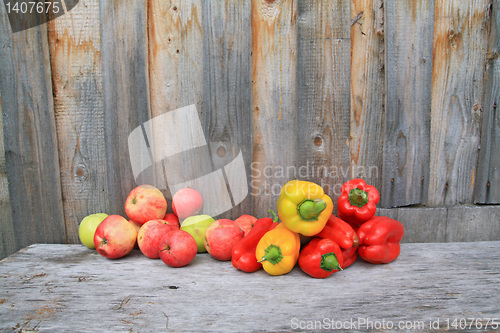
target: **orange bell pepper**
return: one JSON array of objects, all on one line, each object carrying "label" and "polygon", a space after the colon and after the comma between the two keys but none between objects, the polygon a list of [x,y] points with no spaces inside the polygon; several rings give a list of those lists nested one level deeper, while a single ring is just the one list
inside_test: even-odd
[{"label": "orange bell pepper", "polygon": [[256,257],[261,264],[264,270],[271,275],[282,275],[291,271],[297,262],[300,250],[300,238],[298,234],[286,228],[284,224],[280,223],[278,226],[264,234],[257,245],[255,253]]}]

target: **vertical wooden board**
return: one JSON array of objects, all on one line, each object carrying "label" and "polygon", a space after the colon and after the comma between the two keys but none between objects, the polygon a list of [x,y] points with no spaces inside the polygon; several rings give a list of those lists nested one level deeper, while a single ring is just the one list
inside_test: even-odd
[{"label": "vertical wooden board", "polygon": [[137,156],[130,156],[128,146],[128,138],[132,131],[150,119],[148,63],[147,14],[147,1],[115,1],[99,1],[100,18],[101,52],[103,87],[104,133],[106,152],[106,166],[108,181],[107,195],[109,199],[109,212],[113,214],[124,214],[124,203],[129,193],[137,184],[131,169],[131,159],[143,158],[139,150]]},{"label": "vertical wooden board", "polygon": [[106,155],[104,140],[102,80],[99,26],[99,2],[94,0],[81,1],[70,13],[49,22],[49,40],[51,61],[55,116],[58,144],[64,214],[68,238],[69,242],[78,242],[78,225],[85,216],[95,213],[108,212],[109,205],[106,193],[107,188]]},{"label": "vertical wooden board", "polygon": [[434,0],[416,1],[406,1],[386,1],[384,5],[385,13],[385,31],[386,53],[385,67],[386,79],[386,95],[384,129],[383,181],[381,192],[381,207],[396,207],[426,202],[429,177],[429,132],[431,103],[432,51],[433,26],[434,22]]},{"label": "vertical wooden board", "polygon": [[253,211],[256,216],[268,216],[268,209],[275,209],[277,200],[282,187],[288,180],[298,177],[297,162],[297,116],[296,93],[297,50],[297,1],[280,1],[252,0],[251,19],[251,44],[252,114],[252,162],[251,166],[252,180],[250,186],[253,203]]},{"label": "vertical wooden board", "polygon": [[433,206],[448,205],[472,202],[479,146],[481,110],[483,105],[485,64],[488,40],[487,36],[489,16],[489,1],[485,0],[463,1],[435,0],[434,54],[433,59],[432,85],[430,177],[429,181],[428,204]]},{"label": "vertical wooden board", "polygon": [[[11,211],[10,198],[8,188],[8,181],[5,157],[4,140],[3,121],[1,116],[0,119],[0,242],[0,260],[17,251],[15,240],[15,236]],[[0,94],[0,114],[2,114],[1,96]]]},{"label": "vertical wooden board", "polygon": [[486,67],[485,88],[482,117],[482,125],[478,163],[478,168],[474,198],[475,203],[500,204],[500,113],[497,108],[500,103],[500,0],[493,0],[491,12],[491,26],[489,30],[488,47]]},{"label": "vertical wooden board", "polygon": [[446,242],[460,242],[479,241],[500,240],[500,224],[497,222],[500,221],[500,207],[495,205],[487,206],[459,205],[456,206],[448,207],[446,237]]},{"label": "vertical wooden board", "polygon": [[[177,1],[151,1],[148,5],[148,37],[149,59],[150,100],[152,118],[167,112],[190,105],[195,104],[201,120],[203,109],[203,46],[202,9],[201,0]],[[165,179],[166,188],[164,192],[169,203],[173,195],[170,190],[168,176],[174,174],[189,178],[185,165],[193,166],[193,169],[199,169],[193,165],[208,162],[202,160],[203,156],[198,159],[193,154],[189,154],[190,159],[177,160],[172,163],[157,162],[155,166],[156,177]],[[166,143],[157,142],[158,145],[151,149],[156,149]],[[153,124],[152,130],[162,130]],[[152,142],[148,142],[151,147]]]},{"label": "vertical wooden board", "polygon": [[[203,125],[205,134],[211,150],[218,153],[213,158],[235,159],[242,152],[246,174],[240,174],[236,171],[235,177],[246,177],[248,184],[250,180],[249,176],[252,154],[251,75],[251,6],[250,1],[236,1],[226,0],[215,2],[203,1]],[[223,216],[230,218],[236,218],[243,214],[251,213],[252,200],[249,195],[239,204],[235,201],[236,207]],[[242,189],[237,185],[229,189],[234,198],[236,192],[248,193],[248,186]],[[228,174],[224,176],[230,182],[235,179]]]},{"label": "vertical wooden board", "polygon": [[50,243],[63,243],[67,241],[63,212],[58,157],[50,65],[46,24],[13,34],[11,30],[4,6],[0,6],[0,58],[2,62],[0,69],[0,88],[2,100],[5,157],[11,206],[15,243],[18,249],[37,242]]},{"label": "vertical wooden board", "polygon": [[151,106],[152,117],[188,105],[195,104],[200,116],[203,109],[203,48],[202,7],[201,0],[175,1],[155,1],[149,3],[148,13],[149,63]]},{"label": "vertical wooden board", "polygon": [[351,63],[350,14],[350,1],[319,2],[315,1],[301,1],[298,6],[297,97],[298,112],[297,145],[298,149],[297,160],[300,167],[305,166],[306,174],[299,177],[320,184],[336,203],[342,184],[351,177],[350,170],[350,67]]},{"label": "vertical wooden board", "polygon": [[385,111],[385,88],[384,7],[383,0],[353,0],[351,7],[351,42],[352,48],[351,71],[351,139],[350,143],[352,167],[351,174],[352,178],[363,178],[367,183],[375,186],[381,191],[382,183],[383,139],[383,122]]}]

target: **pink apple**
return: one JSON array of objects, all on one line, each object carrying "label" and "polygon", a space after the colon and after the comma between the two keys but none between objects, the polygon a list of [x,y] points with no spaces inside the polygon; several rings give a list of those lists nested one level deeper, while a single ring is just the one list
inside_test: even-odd
[{"label": "pink apple", "polygon": [[[141,225],[131,220],[127,221],[132,224],[136,230],[138,233],[140,228],[141,226]],[[138,248],[137,239],[134,246],[134,248]]]},{"label": "pink apple", "polygon": [[174,213],[181,221],[191,216],[197,215],[201,211],[203,204],[203,199],[200,193],[194,189],[190,188],[185,188],[180,190],[175,193],[172,199],[172,208]]},{"label": "pink apple", "polygon": [[188,265],[195,257],[197,253],[197,245],[195,240],[192,235],[185,231],[181,230],[175,230],[162,236],[160,240],[160,257],[163,262],[169,266],[174,267],[180,267]]},{"label": "pink apple", "polygon": [[176,224],[179,228],[180,230],[180,226],[179,219],[175,214],[171,213],[166,213],[164,217],[163,216],[163,220]]},{"label": "pink apple", "polygon": [[131,252],[137,239],[137,232],[133,225],[127,221],[124,217],[117,215],[110,215],[100,223],[95,232],[94,237],[94,244],[96,249],[101,255],[110,259],[117,259],[125,256]]},{"label": "pink apple", "polygon": [[125,205],[125,211],[128,217],[135,222],[142,225],[143,224],[150,220],[159,219],[163,218],[167,209],[167,202],[161,191],[155,187],[150,185],[140,185],[132,190],[126,200]]},{"label": "pink apple", "polygon": [[243,237],[243,231],[232,221],[228,219],[219,219],[211,224],[206,230],[204,238],[204,243],[206,250],[210,253],[212,257],[218,260],[226,261],[231,259],[232,249],[237,242]]},{"label": "pink apple", "polygon": [[140,251],[147,257],[151,259],[160,259],[159,250],[160,250],[159,243],[162,236],[167,233],[174,230],[179,230],[178,226],[172,223],[162,220],[158,219],[156,220],[151,220],[142,225],[138,233],[137,237],[137,241]]},{"label": "pink apple", "polygon": [[246,236],[250,231],[253,227],[255,223],[257,220],[257,218],[253,216],[245,214],[234,220],[234,223],[244,232],[244,236]]}]

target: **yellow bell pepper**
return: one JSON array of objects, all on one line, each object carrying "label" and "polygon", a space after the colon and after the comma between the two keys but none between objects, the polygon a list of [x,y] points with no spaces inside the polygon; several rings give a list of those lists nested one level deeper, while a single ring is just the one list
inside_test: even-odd
[{"label": "yellow bell pepper", "polygon": [[323,229],[332,213],[333,209],[333,203],[330,197],[325,194],[322,187],[312,182],[296,180],[292,180],[283,186],[277,204],[277,209],[279,217],[286,227],[292,231],[307,236],[312,236],[318,234]]},{"label": "yellow bell pepper", "polygon": [[300,250],[300,238],[298,234],[291,231],[281,223],[277,227],[267,232],[260,240],[256,248],[256,257],[259,262],[261,262],[264,270],[271,275],[281,275],[286,274],[292,270],[297,262]]}]

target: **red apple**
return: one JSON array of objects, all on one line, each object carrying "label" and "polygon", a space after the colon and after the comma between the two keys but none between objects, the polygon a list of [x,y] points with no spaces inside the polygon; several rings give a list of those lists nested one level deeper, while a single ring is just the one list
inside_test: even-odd
[{"label": "red apple", "polygon": [[179,228],[180,230],[180,226],[179,219],[175,214],[171,213],[166,213],[164,217],[163,216],[163,220],[176,224]]},{"label": "red apple", "polygon": [[174,213],[181,221],[191,216],[197,215],[201,210],[203,205],[203,201],[202,197],[200,193],[194,189],[190,188],[185,188],[180,190],[175,193],[172,199],[172,208]]},{"label": "red apple", "polygon": [[160,257],[163,262],[169,266],[174,267],[180,267],[188,265],[195,257],[197,253],[197,245],[195,240],[192,235],[185,231],[181,230],[175,230],[163,235],[160,240]]},{"label": "red apple", "polygon": [[151,259],[160,259],[159,250],[160,250],[159,243],[162,236],[170,231],[179,230],[178,226],[172,223],[162,220],[158,219],[156,220],[151,220],[142,225],[137,235],[137,241],[140,251],[147,257]]},{"label": "red apple", "polygon": [[204,238],[204,244],[206,249],[212,257],[218,260],[226,261],[231,259],[232,249],[237,242],[243,237],[243,231],[232,221],[228,219],[219,219],[211,224],[206,230]]},{"label": "red apple", "polygon": [[161,191],[155,187],[150,185],[140,185],[132,190],[126,200],[125,205],[125,211],[128,217],[135,222],[142,225],[143,224],[150,220],[159,219],[163,218],[167,209],[167,202]]},{"label": "red apple", "polygon": [[253,227],[255,223],[257,220],[257,218],[253,216],[245,214],[234,220],[234,223],[244,232],[244,236],[246,236],[250,231]]},{"label": "red apple", "polygon": [[137,239],[137,232],[133,225],[127,221],[124,217],[117,215],[110,215],[99,224],[94,235],[94,244],[96,249],[101,255],[110,259],[117,259],[125,256],[131,252]]}]

